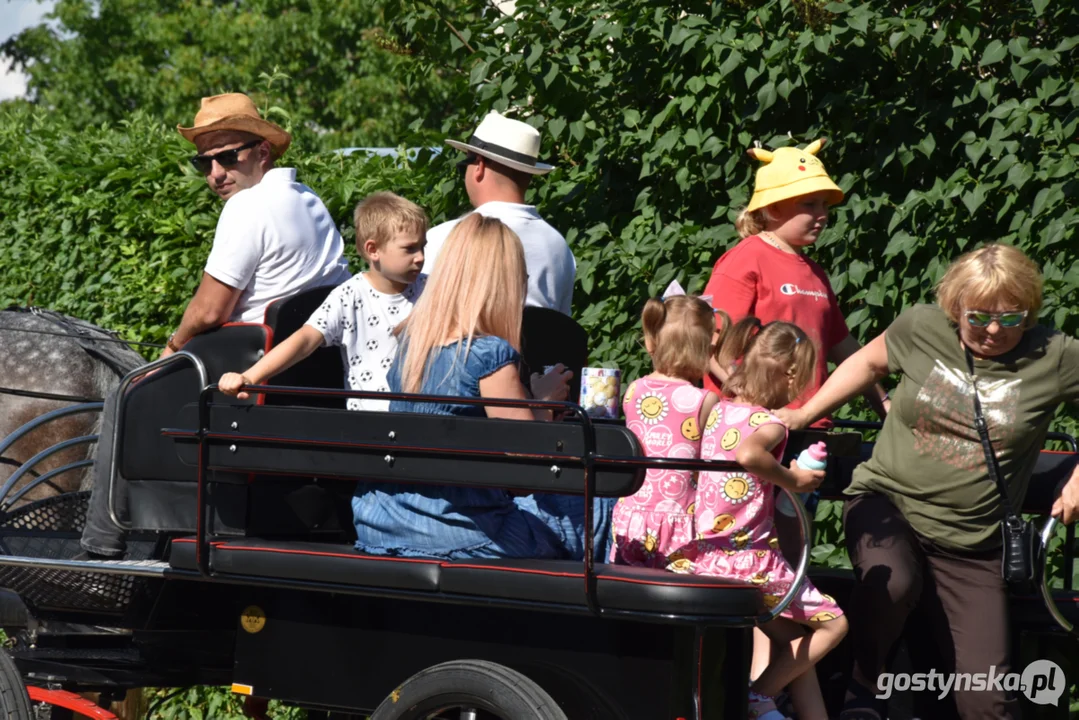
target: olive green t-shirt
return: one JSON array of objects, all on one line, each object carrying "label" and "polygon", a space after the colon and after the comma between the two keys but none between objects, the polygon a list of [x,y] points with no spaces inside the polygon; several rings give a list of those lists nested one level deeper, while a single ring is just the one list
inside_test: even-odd
[{"label": "olive green t-shirt", "polygon": [[[987,550],[1000,546],[999,522],[1004,515],[998,489],[989,476],[985,455],[974,421],[972,383],[957,328],[936,305],[918,305],[902,313],[885,331],[890,372],[901,374],[900,384],[891,397],[891,408],[870,459],[856,468],[847,495],[877,492],[888,497],[920,536],[951,550]],[[974,360],[977,387],[989,434],[1013,507],[1019,508],[1049,425],[1060,402],[1079,400],[1079,340],[1039,325],[1025,331],[1018,346],[1001,357]]]}]

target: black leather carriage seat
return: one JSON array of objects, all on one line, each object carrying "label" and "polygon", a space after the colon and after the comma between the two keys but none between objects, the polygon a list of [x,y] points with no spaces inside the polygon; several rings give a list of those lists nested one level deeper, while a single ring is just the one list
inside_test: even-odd
[{"label": "black leather carriage seat", "polygon": [[588,363],[588,339],[586,331],[572,318],[556,310],[530,306],[525,308],[522,319],[522,353],[523,359],[522,376],[526,382],[531,372],[543,373],[543,367],[560,363],[573,372],[568,397],[571,402],[580,397],[581,369]]},{"label": "black leather carriage seat", "polygon": [[[178,363],[136,381],[124,396],[120,417],[120,444],[116,461],[120,474],[128,480],[131,520],[136,528],[159,531],[186,531],[189,511],[194,505],[191,469],[176,456],[174,441],[161,435],[161,428],[176,425],[181,409],[197,400],[203,385],[195,367],[188,363]],[[208,382],[216,382],[225,372],[245,370],[271,348],[272,332],[265,324],[227,324],[194,337],[184,346],[184,350],[198,357],[205,367]],[[225,511],[243,504],[242,484],[247,480],[247,473],[218,474],[222,497],[221,509]],[[236,529],[243,527],[243,512],[238,510],[220,524]],[[227,399],[239,405],[255,405],[255,398],[242,401],[216,394],[218,401]]]},{"label": "black leather carriage seat", "polygon": [[[241,583],[244,576],[325,583],[364,589],[375,595],[396,590],[420,591],[463,599],[474,598],[478,604],[492,598],[574,608],[586,608],[583,562],[578,561],[518,559],[509,560],[447,561],[413,558],[393,558],[364,555],[347,546],[249,539],[213,543],[210,555],[211,569]],[[601,608],[650,614],[704,617],[717,624],[741,622],[762,612],[764,608],[758,588],[717,578],[676,574],[654,569],[611,565],[595,565],[597,600]],[[173,568],[196,571],[194,539],[173,540],[170,563]]]},{"label": "black leather carriage seat", "polygon": [[[335,347],[319,347],[308,357],[277,375],[269,382],[275,385],[341,390],[345,388],[345,365],[341,348]],[[264,316],[264,324],[272,330],[274,347],[282,343],[303,326],[315,310],[321,305],[336,286],[330,285],[316,288],[273,302],[268,306]],[[344,400],[338,397],[310,396],[267,395],[263,402],[268,405],[299,405],[313,407],[344,408]]]}]

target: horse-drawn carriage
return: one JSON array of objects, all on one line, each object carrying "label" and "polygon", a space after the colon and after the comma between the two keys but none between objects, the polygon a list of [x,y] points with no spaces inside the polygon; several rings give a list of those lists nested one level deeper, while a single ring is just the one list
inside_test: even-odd
[{"label": "horse-drawn carriage", "polygon": [[[453,561],[361,555],[354,549],[350,499],[357,481],[369,480],[481,487],[582,496],[589,509],[596,498],[628,496],[640,488],[646,468],[738,469],[734,463],[643,458],[635,436],[619,423],[595,420],[571,403],[556,404],[566,417],[557,423],[346,411],[341,372],[337,351],[320,351],[244,402],[218,394],[212,381],[225,371],[243,368],[300,326],[325,293],[316,290],[271,307],[264,324],[228,326],[196,338],[180,352],[132,371],[121,381],[115,428],[101,438],[113,476],[125,479],[127,506],[109,492],[114,521],[128,529],[128,554],[123,561],[79,560],[77,556],[89,493],[74,491],[24,503],[33,488],[51,480],[21,469],[0,492],[0,623],[12,641],[0,660],[0,717],[62,717],[71,710],[111,717],[74,693],[95,691],[107,698],[141,686],[229,685],[236,692],[308,707],[311,718],[572,720],[745,718],[752,628],[778,615],[792,598],[766,608],[756,587],[718,579],[596,563],[590,545],[583,560],[503,560]],[[1064,588],[1015,599],[1016,636],[1070,639],[1079,611],[1071,584],[1074,541],[1069,527],[1063,552]],[[535,366],[562,360],[578,372],[585,361],[582,332],[570,321],[533,313],[525,326],[525,360]],[[1068,453],[1042,453],[1026,509],[1045,515],[1055,488],[1075,464],[1075,440]],[[826,436],[833,454],[825,495],[837,495],[868,447],[850,427]],[[849,573],[809,568],[810,526],[800,503],[795,503],[804,531],[798,580],[808,573],[841,603],[851,584]],[[817,669],[833,705],[842,693],[844,646]],[[911,717],[907,697],[895,697],[891,717]],[[83,403],[56,413],[96,411],[101,404]],[[819,438],[808,434],[791,444],[790,453]],[[535,340],[546,334],[560,338],[559,347]],[[1054,521],[1047,519],[1042,539],[1055,535]]]}]

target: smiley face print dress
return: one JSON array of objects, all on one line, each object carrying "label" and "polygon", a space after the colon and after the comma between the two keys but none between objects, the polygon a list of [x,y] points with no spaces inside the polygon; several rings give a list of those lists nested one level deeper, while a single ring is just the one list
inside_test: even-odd
[{"label": "smiley face print dress", "polygon": [[[739,470],[723,472],[704,472],[700,474],[694,505],[696,534],[695,542],[682,552],[695,574],[726,578],[755,585],[761,589],[766,607],[775,607],[791,586],[795,575],[794,570],[781,553],[774,527],[774,487],[751,473]],[[713,409],[706,422],[701,443],[701,459],[734,460],[737,447],[750,435],[763,425],[783,423],[762,407],[735,403],[723,400]],[[824,622],[844,614],[834,599],[820,592],[806,578],[801,591],[780,615],[802,622]],[[786,437],[772,452],[777,459],[781,459],[786,443]]]}]

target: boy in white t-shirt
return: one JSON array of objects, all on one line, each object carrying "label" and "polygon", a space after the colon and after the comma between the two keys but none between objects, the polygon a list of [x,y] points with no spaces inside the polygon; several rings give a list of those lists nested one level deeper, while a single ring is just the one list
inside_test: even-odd
[{"label": "boy in white t-shirt", "polygon": [[[225,373],[217,384],[223,393],[245,399],[249,394],[241,391],[244,386],[261,384],[309,355],[320,346],[340,346],[346,368],[348,389],[383,392],[388,391],[387,374],[398,346],[393,329],[407,317],[426,284],[427,276],[422,274],[428,219],[419,206],[393,193],[379,192],[367,197],[356,206],[354,213],[357,251],[367,260],[370,269],[335,288],[301,328],[243,373]],[[348,399],[349,410],[388,410],[389,400]]]}]

